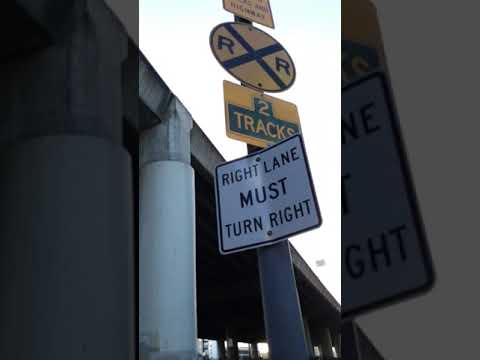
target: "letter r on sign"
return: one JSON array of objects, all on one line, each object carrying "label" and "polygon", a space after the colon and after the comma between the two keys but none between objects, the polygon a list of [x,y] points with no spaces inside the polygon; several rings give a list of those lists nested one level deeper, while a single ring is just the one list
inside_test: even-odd
[{"label": "letter r on sign", "polygon": [[222,50],[224,46],[227,47],[232,56],[233,54],[234,56],[234,51],[233,49],[235,45],[234,41],[231,39],[220,35],[218,38],[218,47],[217,45],[218,50]]},{"label": "letter r on sign", "polygon": [[276,68],[277,72],[280,72],[280,69],[283,69],[288,76],[290,76],[290,63],[281,58],[276,57]]}]

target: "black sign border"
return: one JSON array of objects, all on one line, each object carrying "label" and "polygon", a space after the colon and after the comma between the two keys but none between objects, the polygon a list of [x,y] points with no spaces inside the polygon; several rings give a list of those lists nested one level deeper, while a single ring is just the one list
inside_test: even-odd
[{"label": "black sign border", "polygon": [[[234,78],[242,83],[246,84],[253,89],[260,91],[271,93],[278,93],[283,92],[291,88],[295,82],[297,77],[297,73],[296,68],[294,61],[292,57],[283,45],[279,42],[272,36],[266,32],[252,25],[244,23],[238,22],[226,22],[216,25],[211,32],[209,41],[211,50],[215,58],[221,67]],[[261,88],[256,85],[241,79],[225,68],[215,52],[215,48],[213,42],[214,35],[218,28],[219,28],[227,24],[232,24],[251,27],[253,29],[262,33],[263,33],[272,39],[283,48],[283,51],[285,51],[290,59],[291,60],[294,72],[294,75],[289,85],[282,89],[276,90],[272,90]]]},{"label": "black sign border", "polygon": [[[390,118],[391,127],[398,155],[400,159],[400,165],[402,170],[409,203],[417,233],[427,275],[427,282],[422,286],[394,295],[385,298],[367,305],[363,305],[347,312],[342,312],[342,321],[348,320],[362,314],[388,306],[393,305],[429,292],[434,287],[436,276],[434,270],[433,263],[427,240],[426,232],[420,209],[417,195],[415,189],[410,165],[404,143],[400,124],[394,102],[391,88],[383,71],[376,71],[358,80],[354,81],[342,88],[342,94],[353,88],[357,87],[377,77],[380,81]],[[344,252],[344,248],[342,242],[342,270],[343,272]]]},{"label": "black sign border", "polygon": [[[307,154],[303,138],[300,134],[296,134],[288,138],[271,146],[254,153],[252,153],[243,157],[217,165],[215,169],[215,191],[216,201],[217,223],[217,230],[220,254],[227,255],[271,245],[288,240],[288,238],[321,227],[323,220],[321,214],[310,168]],[[318,223],[312,226],[296,232],[280,237],[251,245],[243,246],[233,249],[225,250],[223,244],[223,236],[222,227],[221,212],[219,200],[218,171],[220,168],[232,163],[249,158],[259,156],[259,155],[295,138],[295,136],[299,138],[302,148],[304,156],[304,161],[307,171],[309,181],[312,192],[314,202],[318,217]]]}]

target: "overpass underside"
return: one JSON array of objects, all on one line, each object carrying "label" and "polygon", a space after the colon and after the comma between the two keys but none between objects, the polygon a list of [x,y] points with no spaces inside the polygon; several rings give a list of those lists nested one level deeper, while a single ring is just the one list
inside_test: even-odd
[{"label": "overpass underside", "polygon": [[[197,284],[198,328],[200,338],[211,339],[225,339],[227,335],[241,342],[249,343],[266,341],[256,250],[252,250],[227,256],[220,255],[218,248],[217,230],[213,175],[215,167],[225,161],[223,157],[195,122],[191,134],[191,159],[195,174],[197,250]],[[313,344],[319,344],[326,328],[338,334],[340,327],[340,306],[319,280],[296,250],[292,246],[292,255],[302,312],[308,320]],[[143,118],[139,121],[151,125],[162,120],[162,114],[168,114],[173,102],[179,106],[183,106],[144,57],[140,53],[140,98]],[[153,102],[153,98],[164,107],[152,112]],[[151,100],[152,106],[148,105]]]}]

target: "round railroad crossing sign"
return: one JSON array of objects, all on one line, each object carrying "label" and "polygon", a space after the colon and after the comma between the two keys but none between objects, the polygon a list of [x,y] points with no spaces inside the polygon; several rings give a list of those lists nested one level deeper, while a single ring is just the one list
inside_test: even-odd
[{"label": "round railroad crossing sign", "polygon": [[212,51],[216,58],[224,69],[241,82],[261,91],[274,92],[286,91],[295,82],[296,70],[292,59],[284,47],[268,34],[248,24],[233,22],[217,25],[212,31],[210,37],[210,43]]}]

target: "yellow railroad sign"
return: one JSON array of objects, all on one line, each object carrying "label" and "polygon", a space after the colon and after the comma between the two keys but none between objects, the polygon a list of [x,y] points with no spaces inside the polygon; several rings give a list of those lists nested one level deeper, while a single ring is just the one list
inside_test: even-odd
[{"label": "yellow railroad sign", "polygon": [[363,45],[376,50],[382,58],[383,62],[384,55],[383,42],[376,9],[372,2],[368,0],[342,0],[342,40],[346,40]]},{"label": "yellow railroad sign", "polygon": [[218,25],[214,28],[210,36],[211,49],[217,60],[224,69],[241,82],[261,91],[278,92],[286,90],[295,82],[296,70],[292,59],[284,47],[268,34],[248,24],[231,22]]},{"label": "yellow railroad sign", "polygon": [[264,25],[271,28],[274,28],[274,24],[273,17],[269,0],[223,0],[223,5],[225,10],[245,19]]},{"label": "yellow railroad sign", "polygon": [[376,9],[374,5],[368,0],[342,0],[342,86],[343,86],[372,72],[381,69],[386,70],[385,57],[381,32]]},{"label": "yellow railroad sign", "polygon": [[266,147],[271,144],[279,142],[293,135],[301,132],[300,125],[300,121],[296,105],[226,81],[224,81],[225,114],[226,118],[226,128],[228,137],[260,147]]}]

